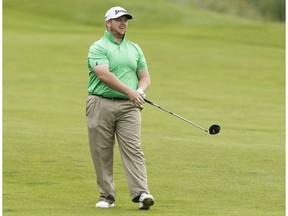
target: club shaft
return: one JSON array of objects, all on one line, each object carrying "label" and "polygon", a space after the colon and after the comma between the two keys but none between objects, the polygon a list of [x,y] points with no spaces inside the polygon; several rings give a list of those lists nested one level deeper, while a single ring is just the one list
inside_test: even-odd
[{"label": "club shaft", "polygon": [[181,116],[173,112],[166,109],[165,109],[157,104],[156,104],[152,102],[147,99],[143,99],[145,100],[145,102],[149,103],[149,104],[154,106],[174,116],[194,126],[206,132],[208,132],[208,130],[196,124]]}]

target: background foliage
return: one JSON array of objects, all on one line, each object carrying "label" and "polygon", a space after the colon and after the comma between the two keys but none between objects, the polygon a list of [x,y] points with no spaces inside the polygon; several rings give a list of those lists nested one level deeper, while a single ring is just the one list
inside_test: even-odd
[{"label": "background foliage", "polygon": [[175,3],[182,4],[186,3],[189,5],[198,7],[215,11],[222,13],[238,16],[251,18],[252,19],[260,20],[279,21],[285,21],[285,16],[286,0],[174,0]]}]

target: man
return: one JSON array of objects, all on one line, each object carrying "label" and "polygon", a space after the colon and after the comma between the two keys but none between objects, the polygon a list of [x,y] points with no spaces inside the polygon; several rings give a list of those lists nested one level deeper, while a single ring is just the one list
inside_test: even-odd
[{"label": "man", "polygon": [[141,111],[145,96],[144,92],[150,86],[150,77],[145,58],[141,49],[137,44],[133,43],[126,38],[126,32],[128,25],[128,20],[134,18],[124,8],[117,6],[108,10],[105,17],[106,30],[103,37],[90,46],[88,57],[89,80],[88,87],[88,94],[86,108],[86,114],[90,149],[96,173],[98,188],[100,193],[99,202],[96,203],[96,208],[109,208],[114,207],[116,195],[113,177],[113,153],[116,136],[119,148],[132,201],[139,203],[139,209],[148,210],[154,203],[154,198],[150,194],[147,182],[146,166],[144,156],[140,146],[141,122]]}]

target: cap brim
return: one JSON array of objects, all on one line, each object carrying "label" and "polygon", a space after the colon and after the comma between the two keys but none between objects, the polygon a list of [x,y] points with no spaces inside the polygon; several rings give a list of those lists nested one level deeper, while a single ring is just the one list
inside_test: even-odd
[{"label": "cap brim", "polygon": [[125,14],[119,14],[116,16],[111,17],[105,20],[107,21],[112,19],[116,19],[120,17],[125,16],[128,18],[126,19],[133,19],[133,16],[127,13],[123,13]]},{"label": "cap brim", "polygon": [[116,19],[120,17],[125,16],[129,19],[133,19],[132,15],[128,14],[119,14],[119,16],[116,16],[111,19]]},{"label": "cap brim", "polygon": [[129,19],[133,19],[133,16],[129,14],[127,14],[122,16],[125,16]]}]

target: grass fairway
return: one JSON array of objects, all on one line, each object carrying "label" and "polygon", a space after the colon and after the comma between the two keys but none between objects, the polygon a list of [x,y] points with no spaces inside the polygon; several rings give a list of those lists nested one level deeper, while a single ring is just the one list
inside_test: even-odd
[{"label": "grass fairway", "polygon": [[[144,49],[152,79],[151,89],[147,93],[147,98],[162,106],[175,112],[206,128],[213,123],[221,124],[222,129],[219,135],[211,136],[176,118],[147,104],[142,112],[143,120],[142,144],[146,158],[150,189],[156,200],[155,206],[148,212],[138,211],[138,205],[131,202],[117,147],[115,158],[115,182],[117,190],[117,199],[114,209],[104,210],[94,208],[98,195],[93,167],[88,145],[85,115],[86,86],[88,79],[86,59],[89,45],[103,35],[104,27],[100,25],[92,26],[95,16],[85,14],[85,10],[95,7],[95,3],[84,0],[82,5],[76,2],[56,1],[39,3],[29,0],[24,5],[18,0],[4,0],[3,15],[3,199],[3,215],[8,216],[70,216],[115,215],[120,216],[135,215],[172,216],[178,215],[257,216],[278,216],[285,214],[285,24],[261,23],[199,11],[194,8],[182,8],[160,1],[155,5],[156,14],[166,16],[164,11],[166,6],[178,15],[179,20],[170,18],[169,23],[160,20],[132,21],[128,33],[128,38],[138,43]],[[127,1],[124,6],[132,8],[133,14],[137,15],[137,8],[144,5],[139,1]],[[104,2],[96,16],[101,18],[104,11],[113,4]],[[153,6],[145,6],[146,11],[153,10]],[[139,10],[139,16],[143,17],[145,13]],[[188,20],[190,13],[195,17]]]}]

